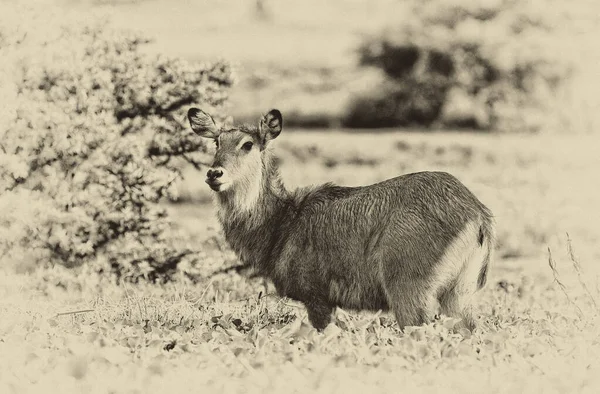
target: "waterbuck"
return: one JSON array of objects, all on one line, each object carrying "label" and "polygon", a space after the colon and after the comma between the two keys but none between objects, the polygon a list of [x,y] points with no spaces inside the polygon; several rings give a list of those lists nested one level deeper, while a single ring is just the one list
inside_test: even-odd
[{"label": "waterbuck", "polygon": [[484,286],[492,254],[495,230],[491,212],[455,177],[445,172],[420,172],[400,176],[367,186],[345,187],[328,184],[289,191],[284,187],[276,164],[268,146],[282,131],[283,120],[280,111],[273,109],[260,119],[257,126],[219,127],[210,115],[198,108],[190,108],[187,115],[192,129],[196,134],[216,141],[214,162],[206,175],[206,182],[215,193],[219,219],[227,241],[240,260],[252,266],[257,274],[272,281],[279,295],[302,302],[306,307],[310,323],[319,331],[328,326],[335,307],[357,310],[392,310],[401,329],[431,321],[437,311],[461,319],[459,325],[472,331],[475,327],[471,299],[475,292]]}]

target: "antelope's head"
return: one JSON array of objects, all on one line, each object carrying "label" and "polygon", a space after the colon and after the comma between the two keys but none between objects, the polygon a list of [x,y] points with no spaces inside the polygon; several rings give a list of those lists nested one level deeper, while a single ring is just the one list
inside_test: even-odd
[{"label": "antelope's head", "polygon": [[259,192],[265,169],[263,165],[263,156],[268,143],[279,135],[282,129],[282,116],[279,110],[273,109],[260,119],[257,126],[242,126],[231,128],[218,127],[210,115],[198,108],[191,108],[188,112],[188,117],[192,130],[197,134],[203,137],[213,139],[216,144],[216,150],[213,162],[206,175],[206,182],[212,190],[220,193],[232,191],[239,195],[253,195]]}]

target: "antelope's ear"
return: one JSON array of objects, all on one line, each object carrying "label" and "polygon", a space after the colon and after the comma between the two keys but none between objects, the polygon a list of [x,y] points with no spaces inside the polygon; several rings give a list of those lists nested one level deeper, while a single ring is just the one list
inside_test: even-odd
[{"label": "antelope's ear", "polygon": [[196,108],[190,108],[188,111],[188,119],[190,123],[191,128],[194,132],[202,137],[209,138],[216,138],[220,134],[220,130],[211,116],[205,112],[200,109]]},{"label": "antelope's ear", "polygon": [[267,114],[263,116],[259,123],[259,133],[263,143],[264,144],[273,139],[274,139],[281,133],[283,124],[282,115],[280,111],[276,109],[271,109]]}]

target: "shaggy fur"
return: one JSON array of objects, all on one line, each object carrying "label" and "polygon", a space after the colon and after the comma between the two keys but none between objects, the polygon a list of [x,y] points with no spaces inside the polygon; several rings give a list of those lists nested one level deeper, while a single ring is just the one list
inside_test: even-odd
[{"label": "shaggy fur", "polygon": [[[283,186],[273,157],[266,147],[268,140],[276,137],[281,130],[281,114],[271,111],[258,128],[245,127],[227,131],[204,130],[193,119],[205,113],[190,113],[191,128],[201,135],[218,135],[220,146],[216,152],[215,166],[230,172],[231,187],[216,194],[219,216],[228,243],[241,260],[252,265],[259,275],[272,280],[279,294],[300,301],[306,306],[311,324],[320,331],[326,327],[335,307],[359,310],[392,310],[400,327],[419,325],[431,320],[439,303],[442,313],[461,318],[464,326],[472,330],[476,326],[471,311],[471,297],[485,285],[494,243],[494,225],[491,212],[455,177],[445,172],[420,172],[401,176],[364,187],[343,187],[330,184],[289,191]],[[238,153],[238,146],[251,139],[257,146],[261,164],[249,172],[238,166],[254,166],[250,153]],[[251,184],[260,186],[255,194],[249,193]]]}]

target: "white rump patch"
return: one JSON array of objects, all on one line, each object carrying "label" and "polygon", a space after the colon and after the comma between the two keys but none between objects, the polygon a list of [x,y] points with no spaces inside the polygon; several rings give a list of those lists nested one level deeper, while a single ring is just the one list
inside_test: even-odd
[{"label": "white rump patch", "polygon": [[471,221],[465,225],[463,229],[448,246],[438,263],[434,274],[432,289],[448,288],[455,280],[460,292],[469,293],[474,293],[477,287],[477,281],[486,250],[486,243],[482,246],[478,243],[480,225],[478,221]]}]

